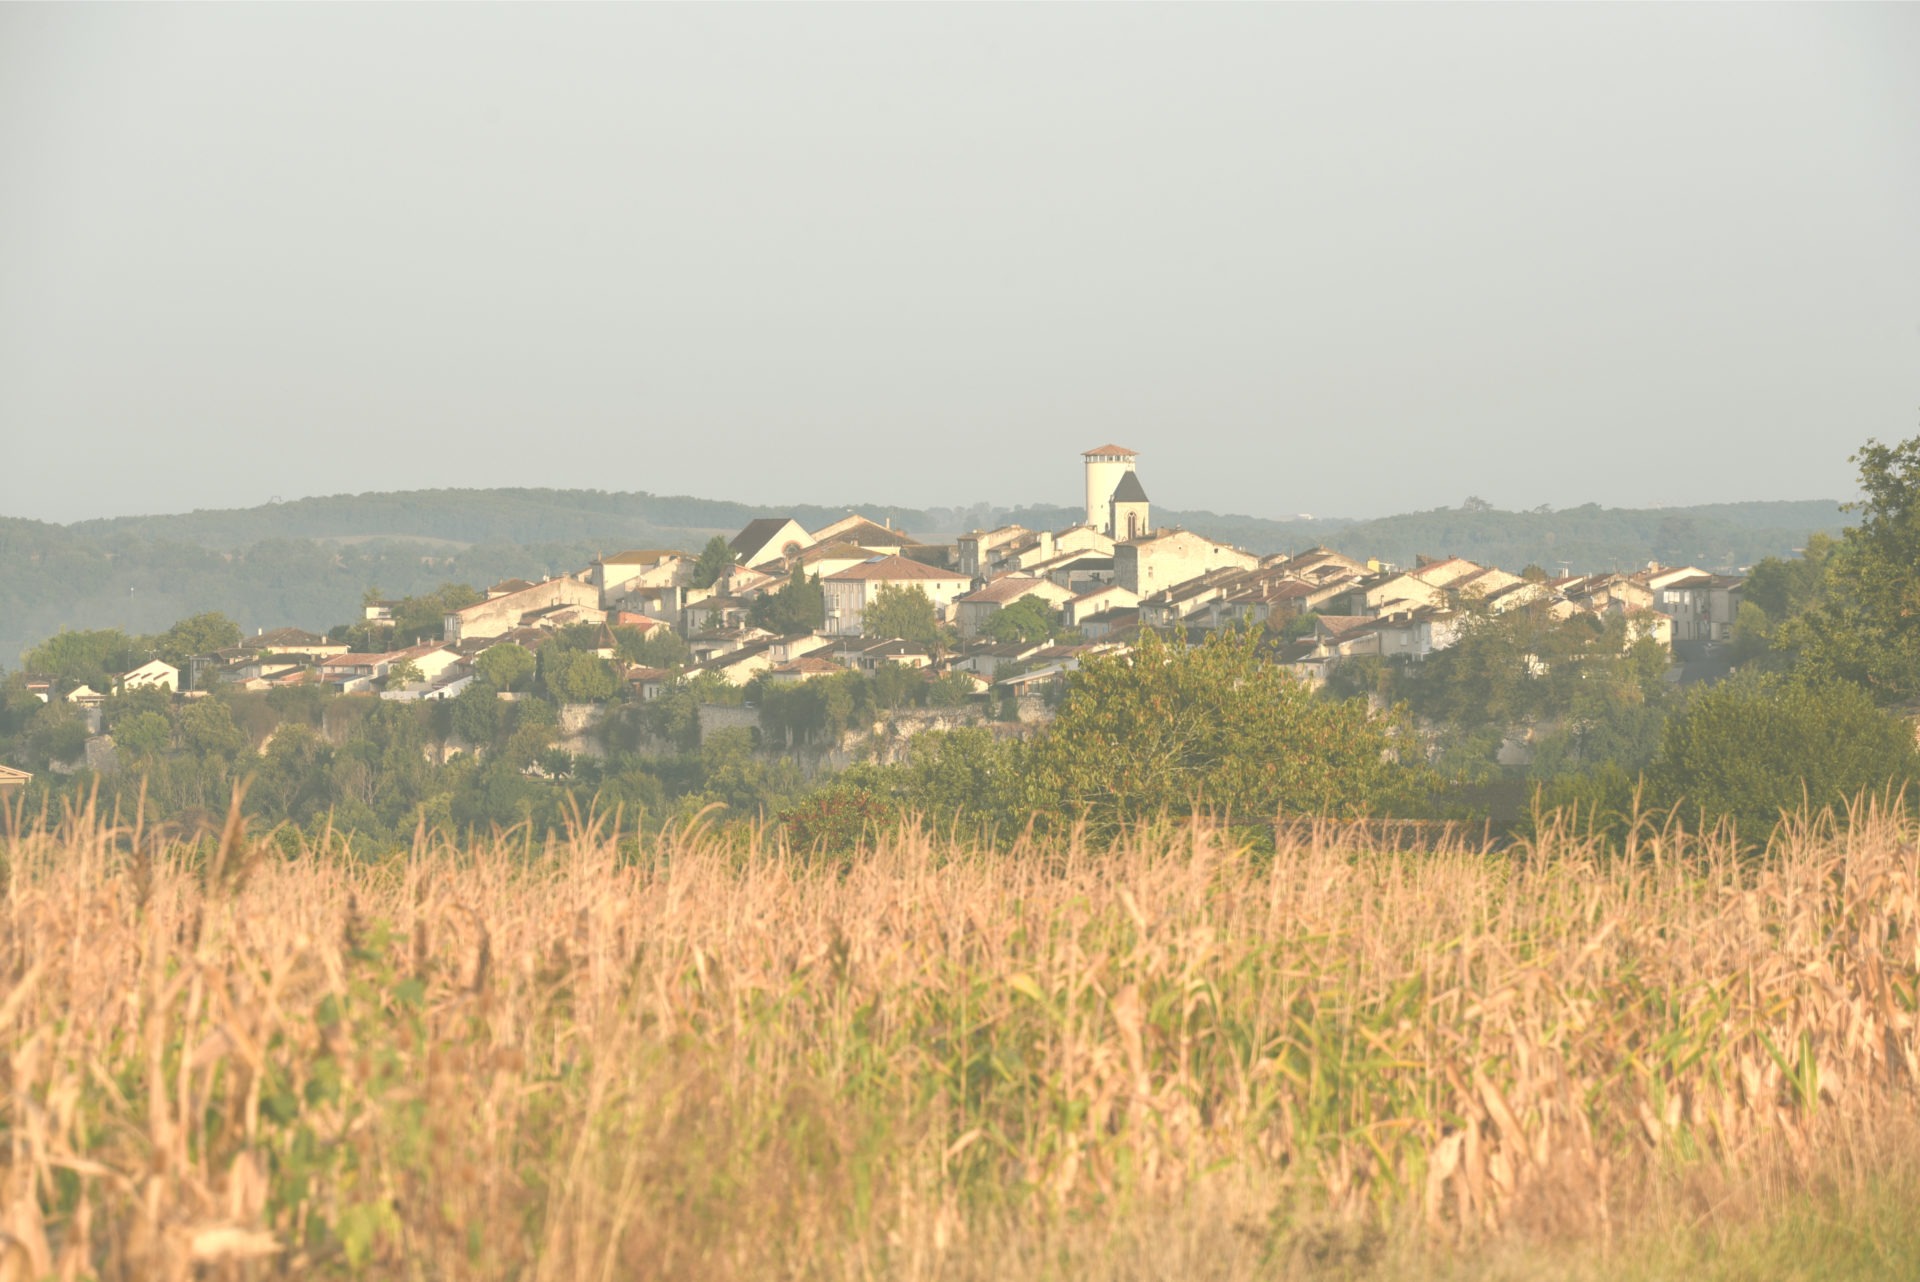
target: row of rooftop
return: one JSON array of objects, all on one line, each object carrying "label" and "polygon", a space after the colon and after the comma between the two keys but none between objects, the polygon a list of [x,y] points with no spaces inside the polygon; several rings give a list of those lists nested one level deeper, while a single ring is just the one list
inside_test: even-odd
[{"label": "row of rooftop", "polygon": [[[1063,675],[1085,654],[1123,647],[1140,628],[1204,632],[1237,625],[1282,629],[1309,618],[1312,629],[1276,649],[1276,658],[1316,683],[1346,658],[1362,655],[1418,659],[1452,644],[1469,601],[1495,613],[1534,604],[1563,619],[1579,612],[1627,617],[1631,633],[1669,645],[1729,640],[1742,581],[1690,568],[1531,579],[1459,558],[1423,558],[1410,570],[1325,549],[1260,557],[1187,531],[1173,530],[1116,541],[1083,525],[1054,533],[1012,527],[969,533],[949,545],[930,545],[858,516],[811,533],[790,520],[756,521],[731,542],[737,561],[706,588],[693,587],[695,554],[677,550],[636,550],[598,558],[578,572],[539,581],[509,580],[490,586],[482,601],[444,615],[441,639],[378,653],[354,652],[337,628],[331,637],[291,627],[262,632],[231,649],[195,657],[183,673],[157,659],[122,676],[121,688],[200,689],[211,681],[254,691],[314,682],[344,693],[373,692],[404,661],[417,679],[381,693],[399,699],[454,697],[474,679],[473,661],[494,646],[511,643],[536,652],[566,626],[596,625],[596,654],[617,661],[617,627],[649,635],[668,629],[686,638],[692,662],[678,673],[626,664],[621,674],[643,699],[705,671],[740,686],[760,676],[784,682],[887,664],[964,674],[982,692],[996,681],[1018,691]],[[882,584],[922,590],[959,640],[941,651],[864,633],[864,608]],[[751,625],[754,599],[785,586],[795,565],[820,580],[827,603],[826,627],[783,637]],[[981,635],[995,612],[1031,597],[1081,638],[1071,645],[996,643]],[[365,606],[364,624],[390,624],[393,602]],[[81,686],[63,697],[96,707],[106,695]],[[49,698],[50,683],[30,679],[30,689]]]},{"label": "row of rooftop", "polygon": [[[727,543],[732,562],[709,584],[697,585],[699,554],[677,549],[636,549],[600,556],[571,575],[496,583],[473,605],[445,613],[440,640],[379,653],[354,653],[345,640],[290,628],[261,633],[235,649],[193,658],[184,674],[157,660],[120,678],[122,688],[201,689],[211,680],[252,690],[307,683],[401,699],[454,697],[474,679],[474,659],[507,642],[537,651],[563,627],[597,625],[597,654],[617,659],[615,628],[675,632],[686,639],[693,661],[679,673],[626,665],[621,674],[642,698],[656,697],[673,683],[706,672],[732,683],[799,680],[886,663],[962,674],[983,690],[990,681],[1025,690],[1038,672],[1057,680],[1089,651],[1123,647],[1140,628],[1206,631],[1232,626],[1268,627],[1294,636],[1275,656],[1311,682],[1358,654],[1419,659],[1454,643],[1467,605],[1496,612],[1532,605],[1564,618],[1580,612],[1627,617],[1630,638],[1649,637],[1672,648],[1730,640],[1742,580],[1687,567],[1586,576],[1528,577],[1458,558],[1421,558],[1411,569],[1349,557],[1326,548],[1263,557],[1183,528],[1155,529],[1133,451],[1110,444],[1086,452],[1086,520],[1059,531],[1012,526],[966,532],[950,543],[929,543],[855,513],[811,531],[790,516],[753,519]],[[919,590],[959,640],[939,652],[867,633],[865,613],[882,588]],[[783,588],[796,571],[821,585],[826,619],[818,631],[781,637],[751,624],[755,599]],[[1081,639],[1070,646],[1000,645],[981,636],[995,612],[1031,597]],[[106,695],[87,688],[58,693],[41,681],[34,692],[95,707]],[[392,622],[392,602],[366,605],[362,622],[376,629]],[[395,684],[390,677],[404,663],[415,679]]]}]

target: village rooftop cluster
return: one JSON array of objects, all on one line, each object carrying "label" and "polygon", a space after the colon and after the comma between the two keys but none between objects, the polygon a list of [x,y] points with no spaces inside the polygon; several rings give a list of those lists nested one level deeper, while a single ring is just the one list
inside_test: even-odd
[{"label": "village rooftop cluster", "polygon": [[[692,661],[675,670],[621,664],[619,675],[632,696],[645,701],[706,672],[735,687],[755,681],[796,682],[888,664],[961,676],[979,696],[1030,696],[1060,681],[1090,654],[1125,651],[1141,628],[1198,635],[1226,627],[1266,628],[1276,636],[1272,658],[1316,686],[1344,661],[1361,655],[1417,661],[1454,643],[1465,607],[1497,612],[1538,604],[1560,619],[1580,613],[1626,617],[1630,639],[1651,638],[1675,653],[1714,648],[1730,639],[1743,580],[1688,567],[1555,577],[1519,574],[1453,557],[1423,558],[1409,569],[1324,549],[1261,557],[1186,529],[1155,527],[1133,450],[1106,444],[1083,454],[1087,506],[1083,522],[1055,532],[1010,525],[933,545],[855,513],[813,531],[785,516],[755,519],[729,541],[732,562],[709,586],[695,586],[697,552],[650,548],[601,556],[571,575],[493,584],[480,602],[444,615],[441,639],[381,653],[353,652],[339,627],[329,637],[290,627],[262,631],[237,648],[192,658],[185,672],[157,659],[118,676],[115,688],[200,693],[215,684],[256,691],[313,682],[340,693],[409,701],[453,698],[475,681],[475,659],[508,642],[534,652],[566,626],[597,625],[600,657],[619,663],[615,628],[676,632],[686,640]],[[866,625],[866,608],[884,588],[923,592],[955,641],[933,647],[875,634]],[[755,599],[787,586],[796,570],[822,587],[826,619],[817,631],[778,636],[749,621]],[[998,642],[981,634],[995,613],[1028,598],[1045,606],[1061,629],[1055,641]],[[96,715],[108,693],[29,676],[29,688],[43,700],[64,699]],[[394,602],[367,604],[364,626],[391,624]]]}]

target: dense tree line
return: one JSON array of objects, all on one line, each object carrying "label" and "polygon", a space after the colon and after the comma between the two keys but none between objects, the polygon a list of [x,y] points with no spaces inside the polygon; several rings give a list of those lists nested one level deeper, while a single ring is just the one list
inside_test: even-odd
[{"label": "dense tree line", "polygon": [[1457,555],[1483,564],[1511,567],[1533,564],[1556,569],[1564,563],[1575,573],[1638,569],[1650,561],[1735,572],[1767,556],[1789,554],[1815,533],[1837,534],[1844,523],[1840,507],[1830,502],[1786,502],[1708,505],[1693,508],[1649,509],[1606,508],[1594,503],[1560,510],[1501,511],[1477,500],[1459,506],[1356,522],[1325,537],[1327,545],[1354,557],[1375,557],[1410,566],[1420,554]]},{"label": "dense tree line", "polygon": [[479,584],[573,570],[588,562],[601,548],[591,543],[459,546],[376,540],[337,545],[296,538],[270,538],[230,551],[122,534],[93,536],[42,523],[0,518],[0,668],[13,668],[26,648],[64,629],[120,629],[129,633],[160,631],[191,613],[219,612],[237,621],[245,631],[292,625],[323,633],[344,619],[357,619],[369,583],[391,596],[427,593],[452,577]]}]

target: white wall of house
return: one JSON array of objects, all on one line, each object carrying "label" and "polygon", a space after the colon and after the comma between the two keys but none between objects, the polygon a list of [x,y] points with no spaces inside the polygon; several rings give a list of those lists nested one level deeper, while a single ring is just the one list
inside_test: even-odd
[{"label": "white wall of house", "polygon": [[832,635],[849,636],[864,635],[864,614],[866,607],[883,582],[902,590],[920,588],[934,605],[937,616],[944,621],[951,617],[955,600],[970,590],[970,580],[956,575],[936,577],[918,577],[896,581],[874,578],[834,577],[821,580],[827,617],[825,631]]},{"label": "white wall of house", "polygon": [[1143,597],[1191,580],[1215,569],[1230,567],[1251,570],[1258,566],[1258,558],[1252,554],[1205,538],[1189,531],[1174,531],[1138,541],[1117,543],[1115,547],[1116,582]]},{"label": "white wall of house", "polygon": [[179,669],[161,660],[156,659],[126,673],[120,679],[121,690],[155,689],[173,692],[178,691],[179,679]]},{"label": "white wall of house", "polygon": [[1128,609],[1138,607],[1139,595],[1118,584],[1110,584],[1085,593],[1068,601],[1063,608],[1066,624],[1071,627],[1076,627],[1087,617],[1114,609]]},{"label": "white wall of house", "polygon": [[524,615],[563,604],[598,609],[601,597],[600,590],[590,583],[564,576],[522,590],[506,594],[445,615],[443,619],[443,641],[451,645],[464,640],[489,638],[501,635],[518,625]]},{"label": "white wall of house", "polygon": [[852,636],[860,635],[867,595],[867,581],[826,579],[822,581],[826,631],[833,635]]},{"label": "white wall of house", "polygon": [[600,593],[599,605],[605,606],[635,592],[681,585],[690,582],[695,563],[693,558],[675,555],[650,562],[610,560],[599,563],[594,567],[594,582]]},{"label": "white wall of house", "polygon": [[799,552],[814,545],[815,539],[798,522],[789,518],[776,528],[754,530],[751,545],[747,543],[748,531],[744,530],[730,545],[740,563],[749,566],[758,566]]},{"label": "white wall of house", "polygon": [[1395,576],[1365,589],[1362,595],[1365,612],[1376,612],[1390,608],[1407,609],[1419,606],[1440,606],[1446,604],[1446,594],[1444,589],[1413,574],[1408,573]]}]

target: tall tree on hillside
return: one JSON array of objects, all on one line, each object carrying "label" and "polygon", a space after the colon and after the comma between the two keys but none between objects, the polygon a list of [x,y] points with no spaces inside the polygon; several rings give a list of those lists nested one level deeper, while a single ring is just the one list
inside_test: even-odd
[{"label": "tall tree on hillside", "polygon": [[505,642],[491,646],[479,654],[473,661],[475,671],[496,690],[507,691],[515,690],[536,675],[537,661],[534,654],[516,643]]},{"label": "tall tree on hillside", "polygon": [[432,593],[408,597],[397,603],[393,610],[394,620],[388,643],[394,646],[410,645],[429,638],[437,639],[441,634],[445,615],[477,603],[484,599],[481,593],[467,584],[444,583]]},{"label": "tall tree on hillside", "polygon": [[222,612],[205,612],[181,620],[154,639],[158,656],[177,668],[184,668],[191,657],[238,645],[242,638],[240,626]]},{"label": "tall tree on hillside", "polygon": [[926,645],[938,644],[939,639],[939,618],[932,601],[920,586],[901,588],[882,582],[863,612],[862,633],[868,637],[893,638]]},{"label": "tall tree on hillside", "polygon": [[754,600],[750,613],[751,620],[755,625],[783,635],[814,631],[823,625],[825,617],[824,591],[816,577],[809,577],[797,562],[791,568],[788,582],[775,593],[764,593]]},{"label": "tall tree on hillside", "polygon": [[119,629],[62,631],[24,655],[24,668],[29,673],[57,678],[67,689],[83,683],[104,694],[110,688],[112,676],[134,668],[150,657],[151,651],[145,639],[131,637]]},{"label": "tall tree on hillside", "polygon": [[642,635],[638,629],[626,626],[612,628],[619,657],[625,661],[651,667],[670,669],[687,664],[691,656],[687,642],[676,633],[666,628],[657,628],[650,634]]},{"label": "tall tree on hillside", "polygon": [[618,689],[618,680],[610,664],[591,652],[548,647],[542,649],[538,657],[541,681],[554,699],[566,703],[604,702],[612,697]]},{"label": "tall tree on hillside", "polygon": [[1880,704],[1892,704],[1920,698],[1920,436],[1891,446],[1870,439],[1851,459],[1858,465],[1864,498],[1848,508],[1862,515],[1858,525],[1848,528],[1826,563],[1820,601],[1780,630],[1780,644],[1798,651],[1802,673],[1811,677],[1845,681],[1864,686]]},{"label": "tall tree on hillside", "polygon": [[734,557],[728,543],[722,536],[714,535],[704,547],[697,560],[692,573],[692,585],[699,588],[710,588],[734,563]]},{"label": "tall tree on hillside", "polygon": [[991,615],[981,628],[981,634],[1000,642],[1027,642],[1049,638],[1059,629],[1053,613],[1039,597],[1024,596]]}]

